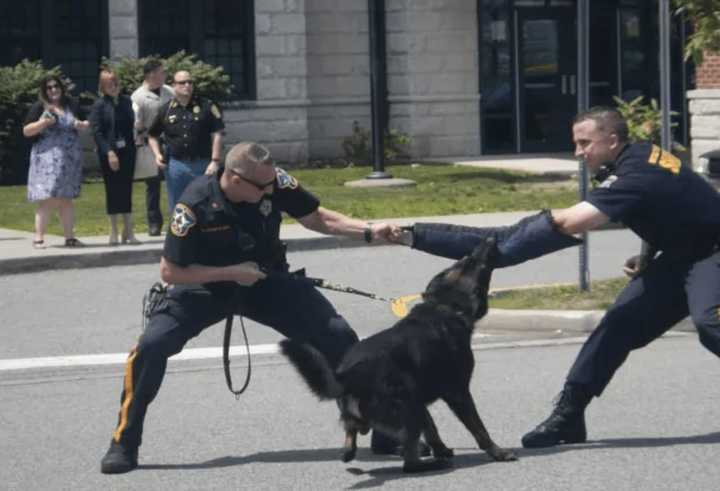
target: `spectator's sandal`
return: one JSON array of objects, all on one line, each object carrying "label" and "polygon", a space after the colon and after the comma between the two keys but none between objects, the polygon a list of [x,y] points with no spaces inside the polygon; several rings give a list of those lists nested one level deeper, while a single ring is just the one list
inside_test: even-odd
[{"label": "spectator's sandal", "polygon": [[65,247],[74,248],[84,247],[85,245],[84,243],[80,241],[76,238],[69,238],[65,240]]},{"label": "spectator's sandal", "polygon": [[36,249],[44,249],[45,247],[45,245],[44,240],[33,240],[32,243],[33,248]]}]

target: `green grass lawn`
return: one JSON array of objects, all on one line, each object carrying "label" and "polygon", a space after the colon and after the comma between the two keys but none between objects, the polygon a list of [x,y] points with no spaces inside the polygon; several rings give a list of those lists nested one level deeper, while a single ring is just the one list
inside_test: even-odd
[{"label": "green grass lawn", "polygon": [[490,299],[489,304],[491,308],[508,309],[522,309],[557,310],[571,309],[576,310],[605,310],[610,307],[619,293],[629,281],[625,276],[608,280],[592,281],[588,292],[582,292],[577,285],[566,285],[510,290],[496,292]]},{"label": "green grass lawn", "polygon": [[[574,180],[559,180],[526,173],[440,164],[405,165],[387,165],[385,169],[395,177],[411,179],[417,183],[417,187],[361,189],[343,186],[345,182],[364,178],[372,171],[368,166],[340,168],[298,169],[289,171],[304,186],[318,196],[324,206],[354,217],[371,219],[413,216],[424,216],[529,210],[565,207],[577,201],[577,186]],[[102,182],[96,179],[83,183],[81,196],[76,202],[76,233],[81,236],[104,234],[109,230],[105,211],[105,194]],[[34,205],[26,201],[26,186],[0,186],[0,198],[5,205],[0,221],[0,227],[29,231],[33,230]],[[146,230],[144,211],[144,183],[136,183],[133,192],[133,207],[137,231]],[[50,225],[50,233],[61,234],[61,229],[55,216]],[[166,194],[163,189],[163,204],[165,209]]]}]

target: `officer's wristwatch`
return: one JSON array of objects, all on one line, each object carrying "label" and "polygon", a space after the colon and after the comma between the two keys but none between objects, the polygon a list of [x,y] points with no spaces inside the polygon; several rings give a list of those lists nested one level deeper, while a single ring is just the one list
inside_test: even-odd
[{"label": "officer's wristwatch", "polygon": [[366,243],[371,243],[373,239],[372,230],[371,225],[369,225],[364,228],[363,233],[363,237]]}]

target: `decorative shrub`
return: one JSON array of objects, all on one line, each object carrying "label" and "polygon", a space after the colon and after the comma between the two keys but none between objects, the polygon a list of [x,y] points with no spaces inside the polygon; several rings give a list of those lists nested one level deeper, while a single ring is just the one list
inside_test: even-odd
[{"label": "decorative shrub", "polygon": [[[369,162],[371,159],[371,148],[372,144],[370,131],[364,128],[355,120],[352,125],[352,134],[342,140],[342,147],[347,159],[357,162]],[[385,134],[384,141],[384,157],[388,160],[394,160],[398,158],[407,156],[405,150],[413,140],[410,136],[395,129],[391,129]]]}]

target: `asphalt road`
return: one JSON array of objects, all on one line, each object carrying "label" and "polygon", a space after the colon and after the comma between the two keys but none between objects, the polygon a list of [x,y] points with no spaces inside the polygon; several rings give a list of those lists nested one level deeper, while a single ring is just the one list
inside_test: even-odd
[{"label": "asphalt road", "polygon": [[479,350],[472,391],[488,429],[499,444],[517,449],[520,461],[496,464],[474,447],[472,438],[441,402],[431,408],[445,442],[456,450],[455,467],[445,472],[410,477],[402,475],[400,459],[375,457],[367,451],[367,438],[362,438],[357,460],[345,465],[338,458],[342,438],[334,404],[315,401],[286,362],[277,356],[257,356],[250,390],[237,401],[225,390],[217,363],[172,363],[161,392],[149,410],[139,470],[118,477],[99,474],[99,461],[107,446],[117,410],[120,385],[120,368],[112,367],[82,371],[15,372],[0,379],[0,425],[3,434],[0,449],[0,481],[4,490],[170,489],[174,491],[206,489],[420,489],[601,490],[716,489],[720,478],[720,431],[717,421],[718,359],[703,350],[693,335],[682,334],[658,341],[633,355],[603,396],[588,408],[589,443],[534,451],[518,448],[520,436],[548,414],[551,400],[578,348],[575,344]]},{"label": "asphalt road", "polygon": [[[0,360],[36,357],[50,357],[107,353],[125,353],[133,346],[141,328],[140,306],[143,293],[159,276],[158,266],[146,265],[51,271],[21,275],[0,276],[0,307],[6,328],[0,331]],[[386,297],[397,297],[421,292],[434,274],[449,265],[451,261],[401,247],[358,247],[290,253],[289,259],[293,267],[306,267],[308,275],[325,278],[333,282],[350,286]],[[492,287],[507,287],[541,283],[576,282],[578,278],[578,250],[571,248],[515,267],[498,270],[494,273]],[[593,279],[621,276],[622,261],[639,250],[640,241],[625,229],[593,233],[590,237],[590,255],[591,275]],[[395,319],[387,304],[348,294],[327,292],[327,296],[362,337],[390,325]],[[274,343],[281,338],[270,329],[247,323],[252,344]],[[189,348],[218,346],[221,340],[221,326],[217,325],[189,343]],[[282,299],[278,299],[278,308],[282,306]]]},{"label": "asphalt road", "polygon": [[[694,334],[673,334],[632,355],[603,396],[588,411],[590,443],[531,451],[518,448],[521,435],[545,417],[582,340],[529,331],[489,332],[476,339],[477,365],[472,390],[489,431],[500,445],[516,448],[521,460],[513,463],[494,463],[474,447],[472,438],[441,402],[431,407],[441,433],[457,454],[452,470],[423,476],[402,476],[400,459],[371,456],[363,439],[357,461],[343,465],[338,458],[342,438],[334,403],[317,403],[282,357],[272,354],[253,356],[253,377],[249,391],[237,401],[225,389],[220,361],[216,356],[171,361],[162,390],[149,410],[139,470],[123,476],[104,476],[99,473],[99,461],[106,449],[117,415],[123,368],[120,363],[53,365],[9,369],[3,363],[46,357],[53,360],[113,353],[123,356],[139,333],[139,305],[143,289],[156,279],[157,267],[144,265],[0,277],[0,307],[5,322],[0,334],[0,481],[3,489],[33,490],[62,489],[357,489],[383,487],[391,489],[506,489],[510,490],[717,489],[720,430],[715,419],[720,392],[717,358],[702,349]],[[390,297],[420,292],[430,277],[449,262],[402,248],[375,247],[291,253],[291,263],[308,267],[308,273]],[[573,281],[577,279],[577,251],[568,250],[494,274],[493,287]],[[624,258],[636,252],[640,244],[625,231],[608,231],[591,235],[591,265],[593,278],[616,277]],[[363,337],[395,321],[386,304],[344,294],[327,294]],[[220,345],[221,331],[215,326],[190,343],[186,351]],[[275,343],[279,337],[266,327],[249,326],[251,342],[255,346]],[[232,366],[237,381],[244,376],[244,357],[235,357]]]}]

